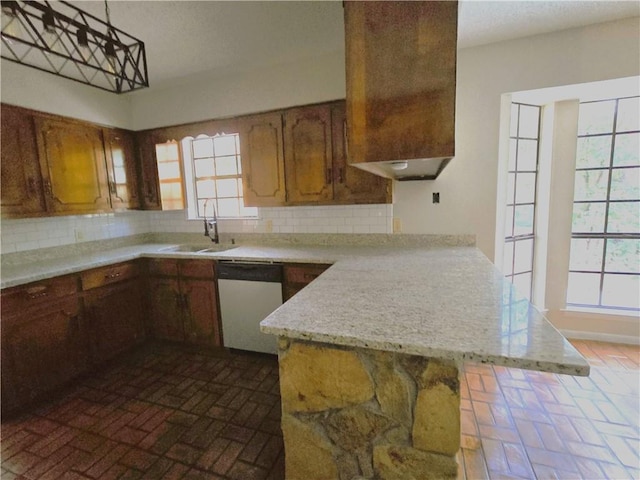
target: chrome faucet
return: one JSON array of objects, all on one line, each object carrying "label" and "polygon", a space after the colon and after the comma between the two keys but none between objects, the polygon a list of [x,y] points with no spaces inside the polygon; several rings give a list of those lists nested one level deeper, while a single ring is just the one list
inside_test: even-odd
[{"label": "chrome faucet", "polygon": [[[215,208],[215,204],[212,205],[213,211],[213,215],[212,219],[208,219],[206,215],[206,211],[207,205],[211,198],[206,198],[204,204],[203,208],[204,224],[204,235],[210,238],[213,243],[219,244],[218,226],[218,222]],[[213,229],[214,234],[215,235],[211,236],[211,231]]]}]

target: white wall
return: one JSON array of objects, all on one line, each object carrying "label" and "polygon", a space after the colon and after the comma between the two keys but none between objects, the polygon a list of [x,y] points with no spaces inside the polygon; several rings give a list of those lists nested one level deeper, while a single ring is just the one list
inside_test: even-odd
[{"label": "white wall", "polygon": [[171,87],[158,90],[139,91],[131,94],[133,125],[136,130],[186,123],[196,121],[258,112],[299,105],[345,98],[346,86],[344,59],[344,51],[319,56],[309,60],[285,64],[229,77],[192,79]]},{"label": "white wall", "polygon": [[1,99],[3,103],[15,105],[55,114],[72,117],[105,125],[131,129],[131,110],[129,97],[108,92],[28,67],[17,64],[3,59],[1,63]]}]

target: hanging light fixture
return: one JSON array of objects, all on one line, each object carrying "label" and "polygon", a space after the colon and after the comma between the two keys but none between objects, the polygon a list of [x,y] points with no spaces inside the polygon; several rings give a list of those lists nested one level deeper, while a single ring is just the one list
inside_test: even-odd
[{"label": "hanging light fixture", "polygon": [[144,42],[116,28],[111,24],[109,6],[105,0],[106,22],[64,1],[19,0],[9,1],[1,0],[2,33],[1,57],[5,59],[112,92],[123,93],[149,86]]},{"label": "hanging light fixture", "polygon": [[5,32],[6,34],[8,43],[13,44],[13,38],[22,38],[23,32],[19,21],[17,17],[17,2],[13,1],[2,2],[1,12],[2,10],[2,37],[5,38]]}]

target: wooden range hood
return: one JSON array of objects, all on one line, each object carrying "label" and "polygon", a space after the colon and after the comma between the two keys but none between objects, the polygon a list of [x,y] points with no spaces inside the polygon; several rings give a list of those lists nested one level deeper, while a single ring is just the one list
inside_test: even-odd
[{"label": "wooden range hood", "polygon": [[345,1],[345,12],[348,159],[350,164],[384,177],[400,180],[434,180],[455,154],[455,105],[458,1]]}]

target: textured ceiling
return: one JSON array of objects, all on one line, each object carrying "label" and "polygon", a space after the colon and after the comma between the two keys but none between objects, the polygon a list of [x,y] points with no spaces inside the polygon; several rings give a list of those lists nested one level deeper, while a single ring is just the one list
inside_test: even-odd
[{"label": "textured ceiling", "polygon": [[[213,76],[248,70],[342,50],[344,43],[342,1],[145,1],[109,0],[112,24],[145,42],[151,84],[155,86],[171,83],[178,79],[205,73]],[[459,48],[474,46],[591,24],[640,15],[640,1],[460,1],[459,20]],[[73,4],[101,18],[105,18],[104,3],[100,1],[72,1]]]}]

